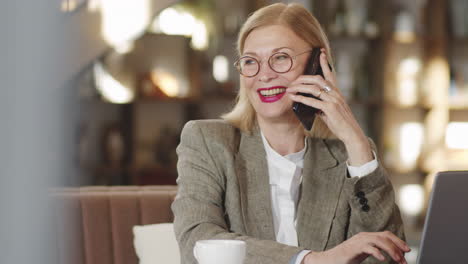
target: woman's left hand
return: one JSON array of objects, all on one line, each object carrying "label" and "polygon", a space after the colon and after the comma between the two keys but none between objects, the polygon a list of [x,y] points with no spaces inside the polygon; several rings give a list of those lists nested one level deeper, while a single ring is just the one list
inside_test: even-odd
[{"label": "woman's left hand", "polygon": [[[369,143],[365,135],[360,127],[344,97],[338,88],[335,74],[330,69],[326,58],[325,49],[321,49],[320,61],[323,72],[325,78],[319,75],[301,75],[288,87],[287,92],[292,100],[321,110],[320,117],[336,137],[344,142],[348,151],[351,165],[360,165],[372,160],[372,155]],[[311,97],[301,96],[298,92],[311,94],[322,99],[320,100]],[[328,92],[323,88],[327,86],[331,89]],[[350,152],[356,152],[353,156]]]}]

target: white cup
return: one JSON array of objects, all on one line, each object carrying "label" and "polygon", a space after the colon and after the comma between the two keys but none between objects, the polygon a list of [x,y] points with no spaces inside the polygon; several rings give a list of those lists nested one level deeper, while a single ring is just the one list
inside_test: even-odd
[{"label": "white cup", "polygon": [[236,240],[201,240],[196,242],[193,251],[195,257],[199,264],[217,264],[221,263],[226,264],[243,264],[246,253],[246,244],[244,241]]}]

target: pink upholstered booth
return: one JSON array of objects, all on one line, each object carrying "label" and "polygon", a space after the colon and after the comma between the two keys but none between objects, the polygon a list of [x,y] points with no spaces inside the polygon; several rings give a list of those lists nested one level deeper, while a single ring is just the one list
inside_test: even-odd
[{"label": "pink upholstered booth", "polygon": [[58,259],[59,263],[68,264],[137,264],[138,260],[133,245],[133,239],[132,226],[139,225],[173,222],[173,217],[170,206],[177,192],[177,186],[143,186],[97,187],[63,188],[54,190],[52,194],[55,213],[55,223],[57,234]]}]

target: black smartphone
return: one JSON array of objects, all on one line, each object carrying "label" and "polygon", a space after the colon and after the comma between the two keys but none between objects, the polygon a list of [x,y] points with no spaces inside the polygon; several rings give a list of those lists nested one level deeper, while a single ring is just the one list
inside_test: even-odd
[{"label": "black smartphone", "polygon": [[[293,110],[296,115],[307,131],[311,130],[316,114],[321,110],[298,102],[294,102],[293,106]],[[304,71],[304,75],[320,75],[324,77],[322,69],[320,64],[320,60],[321,48],[314,48],[311,52],[310,56],[308,60]],[[307,97],[311,97],[316,99],[321,100],[321,99],[311,94],[301,93],[297,93]]]}]

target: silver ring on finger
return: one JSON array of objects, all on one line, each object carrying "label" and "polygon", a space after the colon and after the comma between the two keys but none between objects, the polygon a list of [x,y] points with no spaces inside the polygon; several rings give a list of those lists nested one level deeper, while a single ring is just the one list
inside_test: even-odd
[{"label": "silver ring on finger", "polygon": [[326,85],[325,84],[321,90],[322,91],[326,92],[324,93],[329,93],[332,89],[331,90],[330,86]]}]

